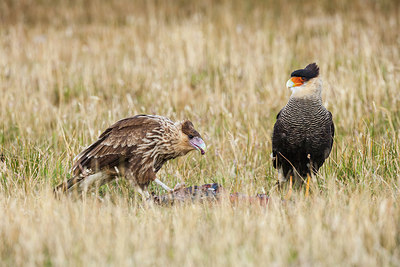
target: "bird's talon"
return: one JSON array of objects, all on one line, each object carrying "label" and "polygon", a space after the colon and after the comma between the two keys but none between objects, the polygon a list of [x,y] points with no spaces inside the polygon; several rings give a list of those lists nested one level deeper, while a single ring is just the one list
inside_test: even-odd
[{"label": "bird's talon", "polygon": [[183,182],[184,183],[179,183],[175,185],[174,190],[173,188],[172,192],[178,191],[184,188],[185,187],[185,183]]}]

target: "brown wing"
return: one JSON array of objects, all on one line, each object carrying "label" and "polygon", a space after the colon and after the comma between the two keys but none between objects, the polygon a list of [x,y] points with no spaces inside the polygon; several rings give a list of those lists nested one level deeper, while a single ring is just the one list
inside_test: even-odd
[{"label": "brown wing", "polygon": [[147,133],[151,132],[157,128],[161,127],[160,119],[161,117],[145,115],[138,115],[136,116],[120,120],[110,127],[100,135],[98,140],[87,148],[76,157],[75,162],[72,168],[72,174],[76,176],[90,170],[94,171],[106,169],[113,170],[115,167],[127,162],[134,155],[139,145],[143,143]]}]

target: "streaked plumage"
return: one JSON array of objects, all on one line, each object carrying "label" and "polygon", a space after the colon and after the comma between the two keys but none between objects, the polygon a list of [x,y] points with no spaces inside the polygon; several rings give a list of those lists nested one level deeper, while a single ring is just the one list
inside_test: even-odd
[{"label": "streaked plumage", "polygon": [[300,184],[304,181],[307,176],[317,172],[331,152],[334,134],[334,124],[332,120],[332,114],[323,106],[321,97],[322,85],[322,81],[318,78],[319,72],[318,66],[314,63],[308,65],[305,69],[295,71],[291,74],[292,78],[288,81],[287,86],[292,89],[292,94],[286,106],[278,113],[276,122],[274,126],[272,141],[273,159],[273,166],[279,170],[279,181],[287,181],[291,175],[295,183]]},{"label": "streaked plumage", "polygon": [[156,174],[161,168],[166,161],[186,154],[190,151],[197,149],[204,155],[205,145],[199,133],[195,130],[193,125],[190,121],[176,122],[176,123],[165,117],[150,115],[139,115],[121,120],[112,125],[99,136],[98,140],[88,147],[75,158],[71,173],[74,177],[58,186],[58,190],[66,191],[75,188],[79,191],[86,191],[90,185],[94,183],[98,186],[111,181],[119,176],[124,177],[140,189],[145,190],[150,182],[156,180]]}]

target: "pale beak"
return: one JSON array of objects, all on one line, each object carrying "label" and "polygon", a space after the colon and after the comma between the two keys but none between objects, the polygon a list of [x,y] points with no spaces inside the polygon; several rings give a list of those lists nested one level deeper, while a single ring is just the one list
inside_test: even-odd
[{"label": "pale beak", "polygon": [[205,154],[206,146],[203,140],[199,137],[193,137],[193,138],[189,140],[190,144],[196,149],[201,152],[202,156],[203,155]]},{"label": "pale beak", "polygon": [[295,83],[291,80],[293,79],[289,79],[286,84],[287,88],[291,88],[295,86]]}]

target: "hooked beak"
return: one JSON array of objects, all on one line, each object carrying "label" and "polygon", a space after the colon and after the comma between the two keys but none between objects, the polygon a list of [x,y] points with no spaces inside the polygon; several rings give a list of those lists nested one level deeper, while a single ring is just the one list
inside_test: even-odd
[{"label": "hooked beak", "polygon": [[189,141],[192,146],[196,149],[201,152],[202,156],[203,155],[205,154],[206,146],[203,140],[199,137],[195,137],[189,140]]},{"label": "hooked beak", "polygon": [[303,85],[304,81],[301,77],[293,77],[289,79],[286,84],[287,88],[290,88],[299,86]]}]

